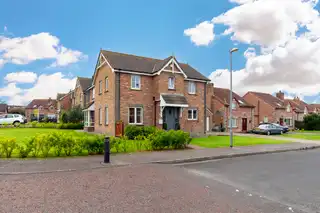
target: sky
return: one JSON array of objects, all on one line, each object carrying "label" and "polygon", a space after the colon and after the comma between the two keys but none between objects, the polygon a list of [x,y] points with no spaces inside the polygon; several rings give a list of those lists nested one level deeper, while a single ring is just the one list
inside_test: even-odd
[{"label": "sky", "polygon": [[229,51],[236,46],[240,51],[232,53],[233,67],[233,89],[242,96],[248,91],[266,92],[273,94],[280,90],[285,92],[287,99],[297,96],[310,103],[320,103],[320,21],[318,0],[200,0],[196,1],[174,0],[158,0],[98,0],[86,1],[64,0],[46,1],[34,0],[32,1],[2,1],[0,9],[0,98],[9,104],[26,105],[34,98],[55,98],[57,93],[65,93],[74,88],[77,76],[92,77],[100,48],[101,49],[163,59],[173,55],[181,62],[188,63],[209,78],[218,87],[229,87],[230,62]]}]

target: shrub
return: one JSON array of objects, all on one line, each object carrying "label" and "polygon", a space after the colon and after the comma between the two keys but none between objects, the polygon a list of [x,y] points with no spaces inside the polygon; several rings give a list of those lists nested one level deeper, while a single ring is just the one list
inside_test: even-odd
[{"label": "shrub", "polygon": [[19,145],[17,145],[17,147],[18,153],[20,158],[24,158],[28,157],[29,153],[31,152],[31,148],[27,146]]},{"label": "shrub", "polygon": [[320,130],[320,115],[318,114],[312,114],[304,116],[304,129],[307,130]]},{"label": "shrub", "polygon": [[136,137],[140,135],[146,137],[147,137],[151,134],[155,133],[156,129],[156,127],[150,126],[143,126],[127,125],[125,129],[125,136],[129,137],[127,138],[131,140],[132,140]]},{"label": "shrub", "polygon": [[0,143],[1,149],[3,154],[5,154],[6,158],[10,158],[14,149],[16,149],[17,144],[16,143],[16,139],[14,138],[2,138],[0,139]]},{"label": "shrub", "polygon": [[66,156],[70,156],[75,147],[75,142],[74,138],[70,135],[63,135],[63,137],[61,139],[62,146],[64,150]]},{"label": "shrub", "polygon": [[296,119],[295,124],[295,128],[300,129],[301,130],[305,128],[304,126],[305,126],[303,121],[297,121]]},{"label": "shrub", "polygon": [[34,128],[37,126],[38,122],[36,121],[32,121],[31,123],[31,127]]},{"label": "shrub", "polygon": [[61,122],[64,123],[68,123],[69,120],[67,112],[62,112],[61,117]]},{"label": "shrub", "polygon": [[104,136],[98,135],[94,135],[96,136],[87,137],[86,141],[85,142],[86,145],[85,146],[87,149],[89,154],[102,154],[104,151]]},{"label": "shrub", "polygon": [[180,130],[175,131],[175,130],[166,131],[162,130],[157,130],[156,132],[148,137],[148,139],[153,150],[172,149],[179,149],[186,148],[186,146],[190,143],[191,139],[189,133],[184,132]]}]

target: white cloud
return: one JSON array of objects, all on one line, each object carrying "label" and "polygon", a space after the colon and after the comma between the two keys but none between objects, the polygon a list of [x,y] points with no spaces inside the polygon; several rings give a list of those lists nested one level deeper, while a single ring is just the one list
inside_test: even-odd
[{"label": "white cloud", "polygon": [[27,64],[36,60],[48,59],[52,59],[56,60],[53,64],[56,66],[64,66],[69,64],[74,63],[82,59],[85,55],[79,51],[68,49],[61,44],[58,38],[45,32],[37,34],[31,35],[27,37],[17,37],[11,38],[3,36],[0,36],[0,61],[1,59],[6,63],[23,64]]},{"label": "white cloud", "polygon": [[213,23],[206,21],[203,22],[199,24],[195,26],[197,27],[187,29],[183,32],[186,36],[190,36],[191,41],[197,45],[198,46],[204,45],[205,46],[209,44],[213,41],[215,36],[214,33],[214,28]]},{"label": "white cloud", "polygon": [[17,72],[9,73],[6,75],[4,79],[9,82],[26,83],[31,83],[35,82],[37,78],[37,74],[33,72],[20,71],[22,72]]},{"label": "white cloud", "polygon": [[57,93],[65,93],[69,91],[75,87],[76,78],[68,78],[61,73],[62,72],[59,72],[49,75],[44,74],[40,75],[35,83],[31,88],[27,89],[23,89],[16,87],[16,83],[9,83],[7,87],[0,89],[0,96],[4,96],[9,98],[8,103],[11,104],[28,104],[32,100],[38,98],[56,98]]},{"label": "white cloud", "polygon": [[14,83],[9,83],[6,87],[2,88],[0,88],[0,98],[1,96],[8,97],[12,97],[18,94],[22,91],[20,88],[16,87],[16,84]]},{"label": "white cloud", "polygon": [[[276,92],[281,89],[291,95],[308,96],[319,95],[320,87],[320,18],[319,13],[315,6],[319,0],[229,0],[230,2],[237,3],[235,7],[216,17],[211,20],[214,26],[221,24],[228,27],[222,35],[226,36],[230,36],[233,41],[255,46],[249,48],[243,53],[247,63],[243,69],[234,72],[233,85],[236,91],[242,94],[250,90],[272,93]],[[222,87],[229,87],[229,73],[227,69],[221,69],[212,73],[210,77],[217,86]],[[256,51],[260,48],[260,52]]]}]

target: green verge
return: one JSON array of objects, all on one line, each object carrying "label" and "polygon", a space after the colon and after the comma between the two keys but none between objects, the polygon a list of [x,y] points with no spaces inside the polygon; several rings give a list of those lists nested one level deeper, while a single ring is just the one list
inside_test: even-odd
[{"label": "green verge", "polygon": [[282,135],[285,137],[294,138],[300,139],[313,140],[320,140],[320,133],[318,134],[301,134],[297,133],[299,134],[286,134]]},{"label": "green verge", "polygon": [[[206,148],[216,148],[229,147],[230,145],[230,137],[228,136],[208,136],[210,137],[197,138],[193,138],[191,142],[192,145],[194,145]],[[236,146],[251,146],[255,145],[272,144],[279,144],[290,143],[290,141],[275,140],[273,139],[259,138],[240,136],[234,136],[233,139],[233,145]]]}]

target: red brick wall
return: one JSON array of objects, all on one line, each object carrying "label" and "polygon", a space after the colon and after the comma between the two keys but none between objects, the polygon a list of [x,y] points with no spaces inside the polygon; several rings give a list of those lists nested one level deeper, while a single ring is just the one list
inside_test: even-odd
[{"label": "red brick wall", "polygon": [[140,80],[141,84],[139,89],[141,90],[131,89],[131,74],[120,73],[120,119],[124,122],[125,126],[128,125],[129,113],[129,107],[136,105],[142,105],[143,109],[143,125],[154,125],[154,103],[153,99],[154,95],[153,82],[153,77],[140,75]]},{"label": "red brick wall", "polygon": [[[115,107],[115,73],[113,73],[111,69],[108,65],[104,65],[97,71],[94,82],[95,88],[94,86],[95,94],[94,100],[95,102],[95,122],[94,129],[95,127],[95,132],[113,135],[115,134],[115,115],[114,117],[115,110],[114,105]],[[105,119],[105,107],[108,106],[108,124],[106,124]],[[99,123],[99,108],[101,108],[102,112],[102,121],[100,125]],[[105,80],[107,76],[108,78],[108,89],[106,92],[105,87]],[[100,95],[99,92],[99,81],[102,81],[102,92]],[[91,96],[92,98],[92,93]]]},{"label": "red brick wall", "polygon": [[60,106],[60,109],[63,110],[67,110],[71,109],[72,106],[71,93],[68,94],[58,101]]}]

